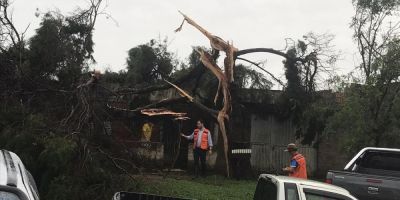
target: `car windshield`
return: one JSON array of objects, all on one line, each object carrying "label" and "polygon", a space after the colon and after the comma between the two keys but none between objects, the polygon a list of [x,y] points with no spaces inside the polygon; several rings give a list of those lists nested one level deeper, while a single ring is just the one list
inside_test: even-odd
[{"label": "car windshield", "polygon": [[15,194],[3,191],[0,191],[0,200],[20,200],[20,198],[16,195]]},{"label": "car windshield", "polygon": [[254,200],[277,200],[277,187],[270,179],[260,178],[258,182],[254,196]]}]

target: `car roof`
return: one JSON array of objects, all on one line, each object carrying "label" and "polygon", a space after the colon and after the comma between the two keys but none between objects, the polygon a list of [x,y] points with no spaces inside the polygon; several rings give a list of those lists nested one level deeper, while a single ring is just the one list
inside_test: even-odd
[{"label": "car roof", "polygon": [[363,149],[360,151],[372,150],[385,151],[400,152],[400,149],[390,148],[385,148],[371,147],[367,147]]},{"label": "car roof", "polygon": [[309,186],[314,187],[321,188],[326,190],[335,191],[342,194],[350,194],[346,189],[333,185],[321,182],[310,180],[297,178],[286,176],[275,175],[269,174],[263,174],[259,176],[261,177],[274,179],[280,182],[286,182],[299,184],[305,186]]},{"label": "car roof", "polygon": [[386,148],[370,147],[366,147],[361,150],[348,162],[344,168],[344,170],[349,170],[349,169],[355,162],[364,152],[370,151],[374,151],[391,152],[400,152],[400,149],[390,148]]},{"label": "car roof", "polygon": [[33,199],[32,195],[33,195],[31,191],[29,189],[27,177],[24,165],[23,164],[19,157],[14,153],[6,150],[0,150],[0,186],[18,189],[26,195],[27,195],[28,199]]}]

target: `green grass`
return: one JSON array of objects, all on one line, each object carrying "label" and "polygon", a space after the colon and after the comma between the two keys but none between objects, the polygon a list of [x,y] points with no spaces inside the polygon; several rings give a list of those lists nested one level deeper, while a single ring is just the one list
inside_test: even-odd
[{"label": "green grass", "polygon": [[255,189],[256,185],[256,181],[247,181],[243,180],[239,181],[229,179],[219,176],[210,176],[206,178],[201,178],[193,180],[187,177],[180,177],[183,179],[171,178],[166,178],[156,177],[145,177],[141,178],[141,184],[138,192],[177,197],[185,198],[202,199],[233,199],[238,199],[242,200],[247,199],[252,199]]}]

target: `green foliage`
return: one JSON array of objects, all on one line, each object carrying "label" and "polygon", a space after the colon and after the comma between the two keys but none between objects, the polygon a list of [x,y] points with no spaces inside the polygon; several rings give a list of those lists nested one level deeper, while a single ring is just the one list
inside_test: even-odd
[{"label": "green foliage", "polygon": [[297,51],[295,47],[287,51],[288,56],[293,59],[287,59],[284,63],[285,72],[285,76],[287,80],[287,85],[285,90],[283,94],[278,101],[278,104],[280,115],[285,118],[290,118],[298,125],[300,124],[300,120],[302,113],[306,108],[309,101],[310,94],[305,91],[305,87],[301,79],[302,73],[301,75],[300,67],[297,62],[293,60],[297,56]]},{"label": "green foliage", "polygon": [[301,81],[301,76],[302,76],[300,68],[296,61],[292,60],[293,59],[297,57],[297,52],[295,48],[291,49],[287,51],[288,56],[292,59],[289,59],[284,62],[285,74],[287,81],[286,93],[290,99],[292,99],[300,102],[303,98],[305,95],[305,87]]},{"label": "green foliage", "polygon": [[65,17],[59,14],[49,13],[44,15],[41,25],[36,31],[36,35],[31,38],[29,44],[29,55],[28,64],[24,70],[33,81],[44,82],[52,81],[57,83],[63,88],[69,89],[73,87],[78,81],[81,75],[82,70],[86,69],[86,65],[93,52],[93,43],[89,25],[76,20],[72,17]]},{"label": "green foliage", "polygon": [[326,91],[328,92],[321,91],[314,101],[308,105],[306,109],[302,112],[297,125],[298,128],[297,133],[297,137],[302,138],[302,143],[307,144],[312,144],[317,146],[320,138],[324,136],[324,132],[327,124],[331,118],[337,111],[339,108],[336,101],[335,97],[335,93],[331,93],[331,91]]},{"label": "green foliage", "polygon": [[272,84],[263,74],[256,71],[246,66],[242,65],[236,65],[234,71],[234,83],[237,87],[241,88],[260,89],[267,89],[271,88]]},{"label": "green foliage", "polygon": [[400,75],[400,68],[398,62],[400,58],[400,43],[396,40],[389,43],[387,53],[373,63],[376,72],[371,75],[366,84],[360,85],[353,84],[347,87],[345,91],[345,101],[340,110],[333,116],[328,125],[327,133],[344,133],[346,137],[344,145],[349,152],[365,146],[373,146],[398,147],[399,139],[399,124],[400,122],[398,117],[400,112],[399,108],[400,98],[399,94],[400,88],[398,78]]},{"label": "green foliage", "polygon": [[374,15],[384,12],[388,12],[385,14],[391,14],[391,13],[394,9],[400,5],[400,1],[398,0],[353,0],[353,4],[357,7],[370,11],[371,14]]},{"label": "green foliage", "polygon": [[288,59],[284,60],[285,75],[287,82],[287,86],[283,94],[278,101],[279,111],[282,117],[291,119],[295,124],[297,128],[297,137],[303,139],[302,143],[310,144],[318,141],[316,140],[322,133],[329,116],[333,114],[335,109],[335,102],[330,100],[330,98],[334,99],[331,94],[326,95],[324,91],[318,91],[317,84],[317,77],[326,75],[325,73],[330,70],[331,65],[335,63],[338,57],[336,51],[332,49],[331,43],[334,37],[329,34],[323,34],[319,35],[311,32],[303,36],[303,40],[299,40],[287,51]]},{"label": "green foliage", "polygon": [[110,70],[107,69],[102,75],[100,80],[103,85],[111,90],[125,86],[125,85],[127,78],[127,72],[123,70],[122,70],[118,72],[114,72]]},{"label": "green foliage", "polygon": [[339,112],[335,113],[335,114],[330,120],[325,131],[328,134],[340,134],[342,138],[342,144],[339,144],[340,147],[345,148],[346,152],[353,153],[360,149],[364,146],[372,146],[374,145],[369,137],[370,128],[368,125],[368,121],[363,118],[363,116],[367,111],[365,104],[369,101],[363,97],[359,90],[358,91],[354,85],[354,88],[350,88],[346,90],[346,99]]},{"label": "green foliage", "polygon": [[133,87],[143,86],[153,84],[158,82],[164,79],[168,79],[177,64],[174,58],[172,53],[167,50],[167,40],[161,41],[152,40],[146,44],[140,45],[129,50],[128,53],[127,63],[128,67],[127,76],[127,85]]},{"label": "green foliage", "polygon": [[243,180],[239,181],[235,180],[230,180],[223,177],[217,176],[210,176],[206,178],[198,180],[191,181],[186,179],[176,179],[170,178],[159,180],[159,177],[149,178],[143,181],[142,185],[138,190],[138,192],[145,192],[155,194],[185,198],[218,200],[216,199],[252,199],[253,197],[256,185],[256,181],[251,181]]},{"label": "green foliage", "polygon": [[77,154],[76,149],[77,151],[77,146],[75,142],[67,139],[63,137],[51,136],[48,137],[43,140],[44,145],[44,149],[39,156],[39,162],[45,163],[47,169],[51,169],[53,172],[58,173],[69,168],[72,160]]},{"label": "green foliage", "polygon": [[[85,121],[82,131],[72,132],[60,122],[71,112],[71,107],[81,109],[76,102],[76,93],[68,92],[76,90],[76,86],[82,82],[81,78],[86,75],[87,66],[92,60],[93,48],[92,33],[94,22],[90,10],[78,10],[69,16],[64,16],[57,12],[50,12],[42,16],[42,21],[34,36],[29,39],[27,44],[22,43],[22,50],[12,45],[5,50],[0,50],[0,66],[5,73],[0,73],[0,148],[15,152],[32,174],[37,182],[41,199],[110,199],[115,191],[127,189],[127,180],[121,177],[121,171],[116,169],[105,154],[99,152],[98,148],[102,148],[104,152],[117,151],[109,137],[105,143],[103,138],[97,135],[89,137],[90,127]],[[103,80],[112,86],[125,83],[126,73],[119,73],[107,72]],[[103,122],[105,113],[99,114],[96,109],[104,107],[103,102],[94,102],[92,111],[97,112],[95,128]],[[96,90],[93,95],[99,98],[100,92]],[[86,97],[92,99],[92,93]]]}]

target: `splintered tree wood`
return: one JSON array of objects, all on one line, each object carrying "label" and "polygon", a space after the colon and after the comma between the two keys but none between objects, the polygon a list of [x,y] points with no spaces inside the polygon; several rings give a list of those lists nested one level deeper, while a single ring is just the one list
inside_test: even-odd
[{"label": "splintered tree wood", "polygon": [[223,83],[227,81],[225,81],[225,76],[221,69],[218,67],[212,58],[211,55],[206,52],[205,52],[202,50],[196,50],[200,55],[200,59],[201,61],[204,65],[207,68],[216,76],[219,82],[218,87],[216,93],[216,95],[214,99],[214,102],[215,104],[219,96],[219,93],[221,89]]},{"label": "splintered tree wood", "polygon": [[[221,109],[225,114],[225,118],[227,118],[227,113],[230,112],[231,108],[231,97],[229,89],[229,83],[227,78],[226,75],[218,66],[212,58],[210,54],[204,51],[200,50],[199,49],[200,59],[204,65],[205,66],[216,76],[219,81],[219,86],[218,91],[222,89],[223,99],[223,108]],[[216,98],[218,97],[217,95]]]},{"label": "splintered tree wood", "polygon": [[179,11],[182,15],[184,18],[184,19],[181,25],[174,31],[177,32],[181,31],[185,21],[186,21],[191,25],[197,29],[210,40],[210,45],[211,43],[212,48],[216,49],[220,51],[224,51],[229,45],[224,40],[217,36],[215,36],[196,23],[196,22],[183,13]]},{"label": "splintered tree wood", "polygon": [[232,46],[234,45],[230,45],[228,42],[228,45],[225,51],[226,55],[225,59],[224,60],[225,73],[227,78],[228,78],[228,82],[231,83],[234,81],[234,72],[235,60],[234,55],[235,57],[235,52],[238,50]]},{"label": "splintered tree wood", "polygon": [[224,149],[226,168],[226,173],[229,178],[230,176],[229,154],[228,150],[229,150],[228,136],[226,131],[225,120],[229,120],[229,115],[231,111],[231,104],[230,83],[232,83],[234,79],[234,68],[235,54],[238,50],[237,48],[225,41],[219,37],[212,34],[199,25],[193,20],[181,12],[179,12],[183,15],[184,19],[180,26],[176,31],[181,31],[185,21],[186,21],[190,24],[197,29],[210,40],[211,47],[216,50],[225,52],[226,56],[224,60],[224,73],[222,70],[215,62],[215,61],[210,54],[202,50],[196,50],[200,55],[200,59],[203,64],[218,78],[219,82],[218,88],[214,100],[215,104],[219,96],[221,89],[223,96],[223,106],[220,110],[218,114],[217,119],[223,138],[224,142]]},{"label": "splintered tree wood", "polygon": [[188,114],[186,113],[179,113],[171,110],[160,108],[152,108],[148,109],[145,109],[141,110],[141,113],[148,116],[157,116],[166,115],[176,117],[184,117]]},{"label": "splintered tree wood", "polygon": [[203,64],[214,73],[214,75],[218,78],[219,82],[218,90],[215,98],[215,102],[218,97],[219,92],[222,88],[223,98],[223,107],[218,114],[217,120],[223,137],[224,145],[224,151],[226,167],[226,171],[228,178],[230,175],[229,154],[228,149],[229,151],[229,146],[227,134],[225,126],[225,119],[228,119],[228,115],[227,113],[231,111],[231,98],[229,88],[229,84],[228,80],[226,76],[218,66],[212,58],[211,55],[206,52],[202,51],[198,51],[200,55],[200,58]]},{"label": "splintered tree wood", "polygon": [[186,92],[182,89],[180,88],[176,85],[166,80],[165,81],[169,84],[173,86],[173,87],[177,89],[182,97],[186,97],[189,101],[193,102],[193,97],[191,96]]}]

